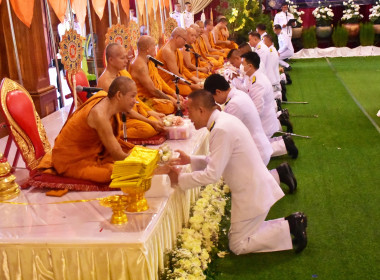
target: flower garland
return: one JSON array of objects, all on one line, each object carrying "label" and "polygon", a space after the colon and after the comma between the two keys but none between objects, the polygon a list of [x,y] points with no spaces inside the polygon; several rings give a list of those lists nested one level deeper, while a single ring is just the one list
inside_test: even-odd
[{"label": "flower garland", "polygon": [[359,5],[357,4],[352,0],[348,0],[348,2],[343,2],[345,9],[344,8],[342,19],[341,17],[342,22],[347,23],[358,23],[363,17],[363,15],[359,13],[359,9],[360,9]]},{"label": "flower garland", "polygon": [[333,20],[334,14],[331,8],[331,5],[327,6],[321,5],[321,3],[322,2],[318,1],[319,7],[315,8],[312,13],[316,20],[317,26],[326,26],[330,25],[332,20]]},{"label": "flower garland", "polygon": [[[169,280],[170,279],[186,280],[197,279],[197,280],[206,279],[205,271],[211,261],[212,256],[217,254],[219,257],[223,257],[228,252],[222,251],[218,251],[217,247],[219,238],[220,224],[225,213],[226,204],[230,201],[229,192],[229,187],[222,182],[208,185],[202,190],[200,197],[192,208],[192,215],[189,221],[189,227],[182,229],[177,238],[177,246],[172,250],[166,253],[169,257],[168,264],[161,276],[161,279]],[[228,229],[222,229],[222,232],[226,235]]]},{"label": "flower garland", "polygon": [[380,24],[380,1],[377,1],[375,5],[369,10],[372,13],[369,16],[370,21],[374,23],[375,24]]}]

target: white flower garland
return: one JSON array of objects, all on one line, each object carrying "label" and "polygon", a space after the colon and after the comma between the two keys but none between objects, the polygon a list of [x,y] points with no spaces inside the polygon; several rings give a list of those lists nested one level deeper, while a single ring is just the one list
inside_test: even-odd
[{"label": "white flower garland", "polygon": [[[190,280],[195,279],[199,280],[206,279],[204,272],[211,261],[210,252],[216,248],[218,241],[219,225],[225,213],[225,207],[228,199],[229,187],[222,182],[207,185],[201,193],[200,197],[192,208],[193,215],[189,220],[189,228],[183,228],[177,239],[177,247],[168,253],[170,260],[170,267],[166,268],[161,278],[166,279]],[[218,257],[223,257],[227,252],[218,252]]]}]

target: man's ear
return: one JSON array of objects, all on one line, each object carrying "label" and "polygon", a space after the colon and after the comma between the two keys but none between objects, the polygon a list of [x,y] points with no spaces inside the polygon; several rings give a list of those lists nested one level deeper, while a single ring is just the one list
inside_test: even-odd
[{"label": "man's ear", "polygon": [[119,100],[121,99],[122,95],[123,94],[119,91],[117,91],[115,95],[116,99]]}]

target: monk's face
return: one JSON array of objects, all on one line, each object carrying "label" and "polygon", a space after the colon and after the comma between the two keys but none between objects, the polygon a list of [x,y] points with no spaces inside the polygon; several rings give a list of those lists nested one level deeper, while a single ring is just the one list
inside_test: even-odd
[{"label": "monk's face", "polygon": [[197,34],[195,30],[196,29],[190,28],[187,31],[187,43],[192,44],[196,41],[197,37]]},{"label": "monk's face", "polygon": [[133,108],[136,102],[137,88],[135,84],[136,83],[131,83],[130,90],[126,93],[118,95],[119,101],[118,99],[120,106],[121,104],[121,110],[124,112],[130,112]]},{"label": "monk's face", "polygon": [[117,48],[112,55],[109,60],[110,65],[116,69],[120,71],[126,69],[126,68],[128,61],[127,52],[124,47],[121,46]]},{"label": "monk's face", "polygon": [[175,43],[177,48],[183,48],[186,43],[187,37],[187,33],[188,32],[184,31],[180,33],[175,38]]},{"label": "monk's face", "polygon": [[206,24],[206,29],[209,33],[210,32],[213,30],[213,24],[211,23],[207,25]]},{"label": "monk's face", "polygon": [[200,29],[200,34],[203,34],[204,30],[204,24],[201,20],[198,24],[198,25]]}]

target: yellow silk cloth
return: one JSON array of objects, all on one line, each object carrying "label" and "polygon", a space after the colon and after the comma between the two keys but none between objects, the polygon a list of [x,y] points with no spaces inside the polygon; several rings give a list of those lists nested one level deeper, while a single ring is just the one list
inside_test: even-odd
[{"label": "yellow silk cloth", "polygon": [[[22,240],[14,235],[6,241],[2,238],[2,243],[0,247],[0,279],[89,280],[97,279],[106,280],[119,279],[128,280],[145,279],[143,280],[159,279],[159,271],[164,269],[165,250],[171,249],[175,246],[177,234],[188,221],[191,206],[199,195],[199,188],[184,192],[178,191],[172,192],[169,197],[154,198],[147,197],[148,203],[153,209],[134,215],[128,215],[128,224],[121,226],[111,225],[108,220],[111,215],[111,209],[100,206],[98,202],[64,204],[88,219],[84,223],[89,227],[73,224],[52,225],[58,229],[47,235],[48,240],[57,235],[63,238],[52,242],[40,237],[38,241],[26,239]],[[32,206],[4,205],[0,204],[0,208],[3,214],[13,212],[29,213],[19,217],[19,221],[24,220],[29,216],[31,211],[36,215],[35,210],[38,206]],[[57,206],[56,215],[65,215],[63,206]],[[45,224],[40,226],[30,227],[31,231],[41,230],[49,225]],[[115,194],[115,192],[101,192],[99,197]],[[39,212],[52,212],[47,206],[39,206],[43,208]],[[86,192],[76,192],[76,195],[85,196]],[[99,212],[105,216],[99,220]],[[62,232],[66,230],[68,234],[64,237]],[[74,241],[67,236],[76,236]],[[115,242],[114,238],[125,240]],[[42,198],[46,198],[45,194],[41,193]],[[76,219],[72,216],[65,219]],[[136,241],[127,242],[131,238]],[[46,233],[42,230],[41,237]]]},{"label": "yellow silk cloth", "polygon": [[[179,73],[185,77],[185,79],[189,79],[193,76],[188,69],[184,67],[184,65],[183,56],[181,51],[177,49],[175,53],[177,65],[178,65]],[[173,77],[169,74],[159,69],[159,73],[168,86],[175,90],[175,84],[173,81]],[[192,90],[189,86],[184,84],[178,83],[179,91],[181,95],[185,96],[189,95],[192,91]],[[167,64],[166,63],[163,59],[162,52],[161,48],[157,54],[157,59],[164,62],[164,64],[163,68],[168,70]]]},{"label": "yellow silk cloth", "polygon": [[[137,138],[149,138],[158,134],[159,132],[154,129],[149,123],[136,119],[128,118],[126,123],[127,129],[127,137],[136,139]],[[136,99],[139,103],[134,106],[133,110],[137,112],[143,116],[154,121],[158,120],[154,117],[149,115],[148,111],[153,110],[143,102],[137,96]],[[132,77],[128,71],[124,70],[119,72],[119,76],[124,76],[132,79]],[[122,130],[122,127],[119,128]]]},{"label": "yellow silk cloth", "polygon": [[[174,113],[175,109],[174,105],[170,100],[166,99],[156,98],[151,94],[148,91],[140,82],[136,80],[137,91],[139,99],[143,101],[147,105],[152,108],[156,111],[165,114],[170,114]],[[149,75],[154,84],[155,88],[169,95],[174,95],[175,91],[167,85],[165,81],[160,76],[157,69],[152,61],[149,61],[148,64]]]}]

